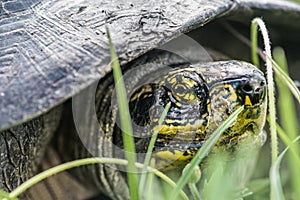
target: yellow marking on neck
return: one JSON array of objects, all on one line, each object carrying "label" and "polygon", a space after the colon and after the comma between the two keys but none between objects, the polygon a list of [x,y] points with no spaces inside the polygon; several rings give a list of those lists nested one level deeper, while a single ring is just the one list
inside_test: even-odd
[{"label": "yellow marking on neck", "polygon": [[[178,131],[186,131],[184,132],[188,135],[192,130],[193,134],[195,134],[196,131],[198,134],[202,134],[206,128],[205,126],[204,126],[200,123],[195,125],[189,124],[177,125],[175,126],[171,124],[172,125],[165,125],[165,124],[160,127],[159,134],[162,135],[174,135],[178,134]],[[153,130],[157,131],[158,126],[157,126],[153,128],[155,129]],[[173,121],[168,121],[171,122]],[[194,130],[195,132],[193,132]]]},{"label": "yellow marking on neck", "polygon": [[182,155],[185,153],[183,152],[178,150],[174,150],[173,152],[166,150],[164,151],[156,152],[152,154],[152,158],[155,159],[155,163],[153,167],[155,167],[159,169],[164,171],[173,169],[179,166],[185,165],[188,161],[192,159],[194,155],[195,154],[191,152],[186,155]]},{"label": "yellow marking on neck", "polygon": [[177,82],[176,77],[172,77],[168,79],[168,82],[171,84],[176,84]]},{"label": "yellow marking on neck", "polygon": [[178,150],[174,150],[174,152],[169,151],[165,150],[167,151],[162,151],[154,153],[152,157],[154,157],[155,159],[155,157],[169,161],[174,161],[176,160],[181,161],[185,161],[192,158],[193,156],[193,154],[192,153],[185,155],[184,156],[184,152]]},{"label": "yellow marking on neck", "polygon": [[237,96],[235,91],[233,87],[231,87],[233,86],[229,84],[225,84],[224,87],[224,88],[228,88],[230,92],[232,95],[234,101],[238,100],[237,99]]},{"label": "yellow marking on neck", "polygon": [[245,98],[245,105],[253,106],[252,105],[252,104],[249,96],[247,95]]},{"label": "yellow marking on neck", "polygon": [[194,101],[196,99],[195,95],[191,94],[192,93],[189,93],[185,94],[183,98],[187,101],[190,102]]},{"label": "yellow marking on neck", "polygon": [[184,77],[183,78],[183,82],[190,88],[194,87],[196,83],[194,83],[196,82],[188,78]]},{"label": "yellow marking on neck", "polygon": [[153,91],[151,86],[150,85],[146,85],[137,93],[133,93],[135,94],[131,97],[130,101],[132,101],[136,100],[141,97],[141,95],[145,93],[149,93],[149,94],[144,96],[144,98],[145,98],[149,97],[153,95],[152,93]]}]

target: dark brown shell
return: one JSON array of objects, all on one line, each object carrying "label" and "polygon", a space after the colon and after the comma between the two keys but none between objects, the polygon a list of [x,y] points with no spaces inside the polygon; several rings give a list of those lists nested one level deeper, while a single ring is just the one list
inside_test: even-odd
[{"label": "dark brown shell", "polygon": [[72,96],[88,86],[94,81],[102,77],[111,69],[108,64],[110,60],[105,26],[109,27],[114,44],[117,48],[118,53],[123,64],[189,30],[202,26],[216,18],[225,17],[235,18],[241,21],[248,20],[255,16],[263,16],[266,20],[280,25],[285,23],[289,27],[295,27],[300,17],[300,6],[284,1],[248,1],[244,0],[236,1],[227,0],[195,1],[142,1],[104,0],[100,1],[88,0],[84,1],[76,0],[72,1],[54,0],[21,0],[11,1],[5,0],[0,2],[0,117],[0,130],[31,119],[49,110]]}]

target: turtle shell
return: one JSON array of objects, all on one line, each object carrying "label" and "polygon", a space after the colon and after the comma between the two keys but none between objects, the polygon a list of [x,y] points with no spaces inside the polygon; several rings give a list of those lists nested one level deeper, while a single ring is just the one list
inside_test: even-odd
[{"label": "turtle shell", "polygon": [[[105,28],[108,27],[122,65],[126,67],[128,63],[155,48],[160,47],[184,33],[186,33],[200,43],[214,48],[234,58],[248,60],[248,52],[247,47],[224,31],[228,24],[242,33],[248,32],[251,18],[261,16],[267,23],[271,30],[271,36],[273,43],[283,43],[293,52],[300,52],[295,50],[300,42],[298,37],[300,29],[297,22],[300,18],[300,5],[278,0],[274,1],[221,0],[201,1],[146,1],[113,1],[75,0],[71,1],[53,0],[17,0],[13,1],[5,0],[0,2],[0,127],[1,131],[30,120],[41,120],[36,116],[41,116],[67,100],[97,82],[111,71],[110,56]],[[53,118],[61,113],[54,111],[49,114]],[[13,129],[14,136],[18,136],[19,129]],[[26,138],[30,138],[30,134],[26,132]],[[12,142],[8,144],[19,145]],[[30,126],[23,129],[29,130]],[[5,153],[10,154],[8,149]]]},{"label": "turtle shell", "polygon": [[[300,17],[300,6],[284,1],[249,1],[245,0],[235,1],[228,0],[224,1],[217,0],[207,1],[146,1],[111,1],[75,0],[71,2],[58,0],[34,0],[24,1],[20,0],[12,1],[6,0],[0,2],[0,111],[1,115],[0,122],[0,130],[19,124],[44,113],[63,102],[102,77],[111,70],[107,38],[105,27],[108,26],[122,64],[126,63],[154,48],[167,42],[183,33],[202,26],[216,19],[233,20],[249,24],[249,20],[255,16],[261,16],[271,25],[288,28],[292,34],[300,30],[296,23]],[[221,31],[213,34],[222,35]]]}]

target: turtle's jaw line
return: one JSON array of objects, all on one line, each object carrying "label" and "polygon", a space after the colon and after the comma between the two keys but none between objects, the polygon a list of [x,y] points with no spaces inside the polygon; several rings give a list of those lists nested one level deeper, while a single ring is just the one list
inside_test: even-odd
[{"label": "turtle's jaw line", "polygon": [[[157,141],[156,141],[152,156],[158,162],[163,162],[165,166],[171,165],[175,166],[175,162],[179,166],[185,164],[191,160],[197,152],[204,144],[205,140],[201,139],[197,134],[197,130],[187,130],[185,131],[181,130],[180,133],[173,135],[175,137],[169,137],[164,133],[159,133]],[[161,168],[161,164],[159,164],[155,167]],[[186,132],[186,136],[184,136],[185,134]],[[169,169],[169,167],[166,168]]]},{"label": "turtle's jaw line", "polygon": [[184,166],[186,164],[194,157],[197,152],[203,145],[204,141],[199,142],[199,141],[194,142],[196,141],[191,140],[190,142],[186,141],[182,141],[172,142],[174,144],[168,143],[157,143],[152,154],[152,158],[156,159],[155,160],[155,167],[162,170],[168,170],[176,168],[180,166]]},{"label": "turtle's jaw line", "polygon": [[258,128],[257,124],[253,123],[250,123],[248,124],[241,130],[239,135],[238,138],[241,137],[242,137],[246,134],[247,135],[249,135],[249,133],[255,133],[259,130],[259,126]]},{"label": "turtle's jaw line", "polygon": [[204,143],[204,141],[199,141],[191,140],[189,141],[172,141],[168,143],[157,143],[155,146],[154,152],[155,151],[163,151],[167,150],[171,151],[175,150],[184,151],[182,152],[189,150],[196,151],[202,147]]}]

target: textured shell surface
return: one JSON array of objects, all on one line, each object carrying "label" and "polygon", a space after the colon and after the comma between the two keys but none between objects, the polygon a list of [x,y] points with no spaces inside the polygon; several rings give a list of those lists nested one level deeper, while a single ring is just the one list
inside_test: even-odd
[{"label": "textured shell surface", "polygon": [[[216,0],[208,1],[146,1],[104,1],[82,0],[63,1],[59,0],[32,0],[24,1],[20,0],[10,1],[0,1],[0,111],[1,115],[0,122],[0,130],[4,129],[13,125],[21,123],[48,111],[55,106],[63,102],[106,74],[111,68],[108,64],[110,59],[105,26],[109,27],[115,45],[122,65],[142,54],[176,37],[182,33],[203,25],[216,18],[235,13],[244,12],[243,16],[252,16],[255,10],[278,10],[279,15],[287,18],[291,24],[292,19],[298,19],[300,9],[297,5],[283,1],[233,1],[229,0],[223,1]],[[275,23],[286,22],[283,19]]]}]

